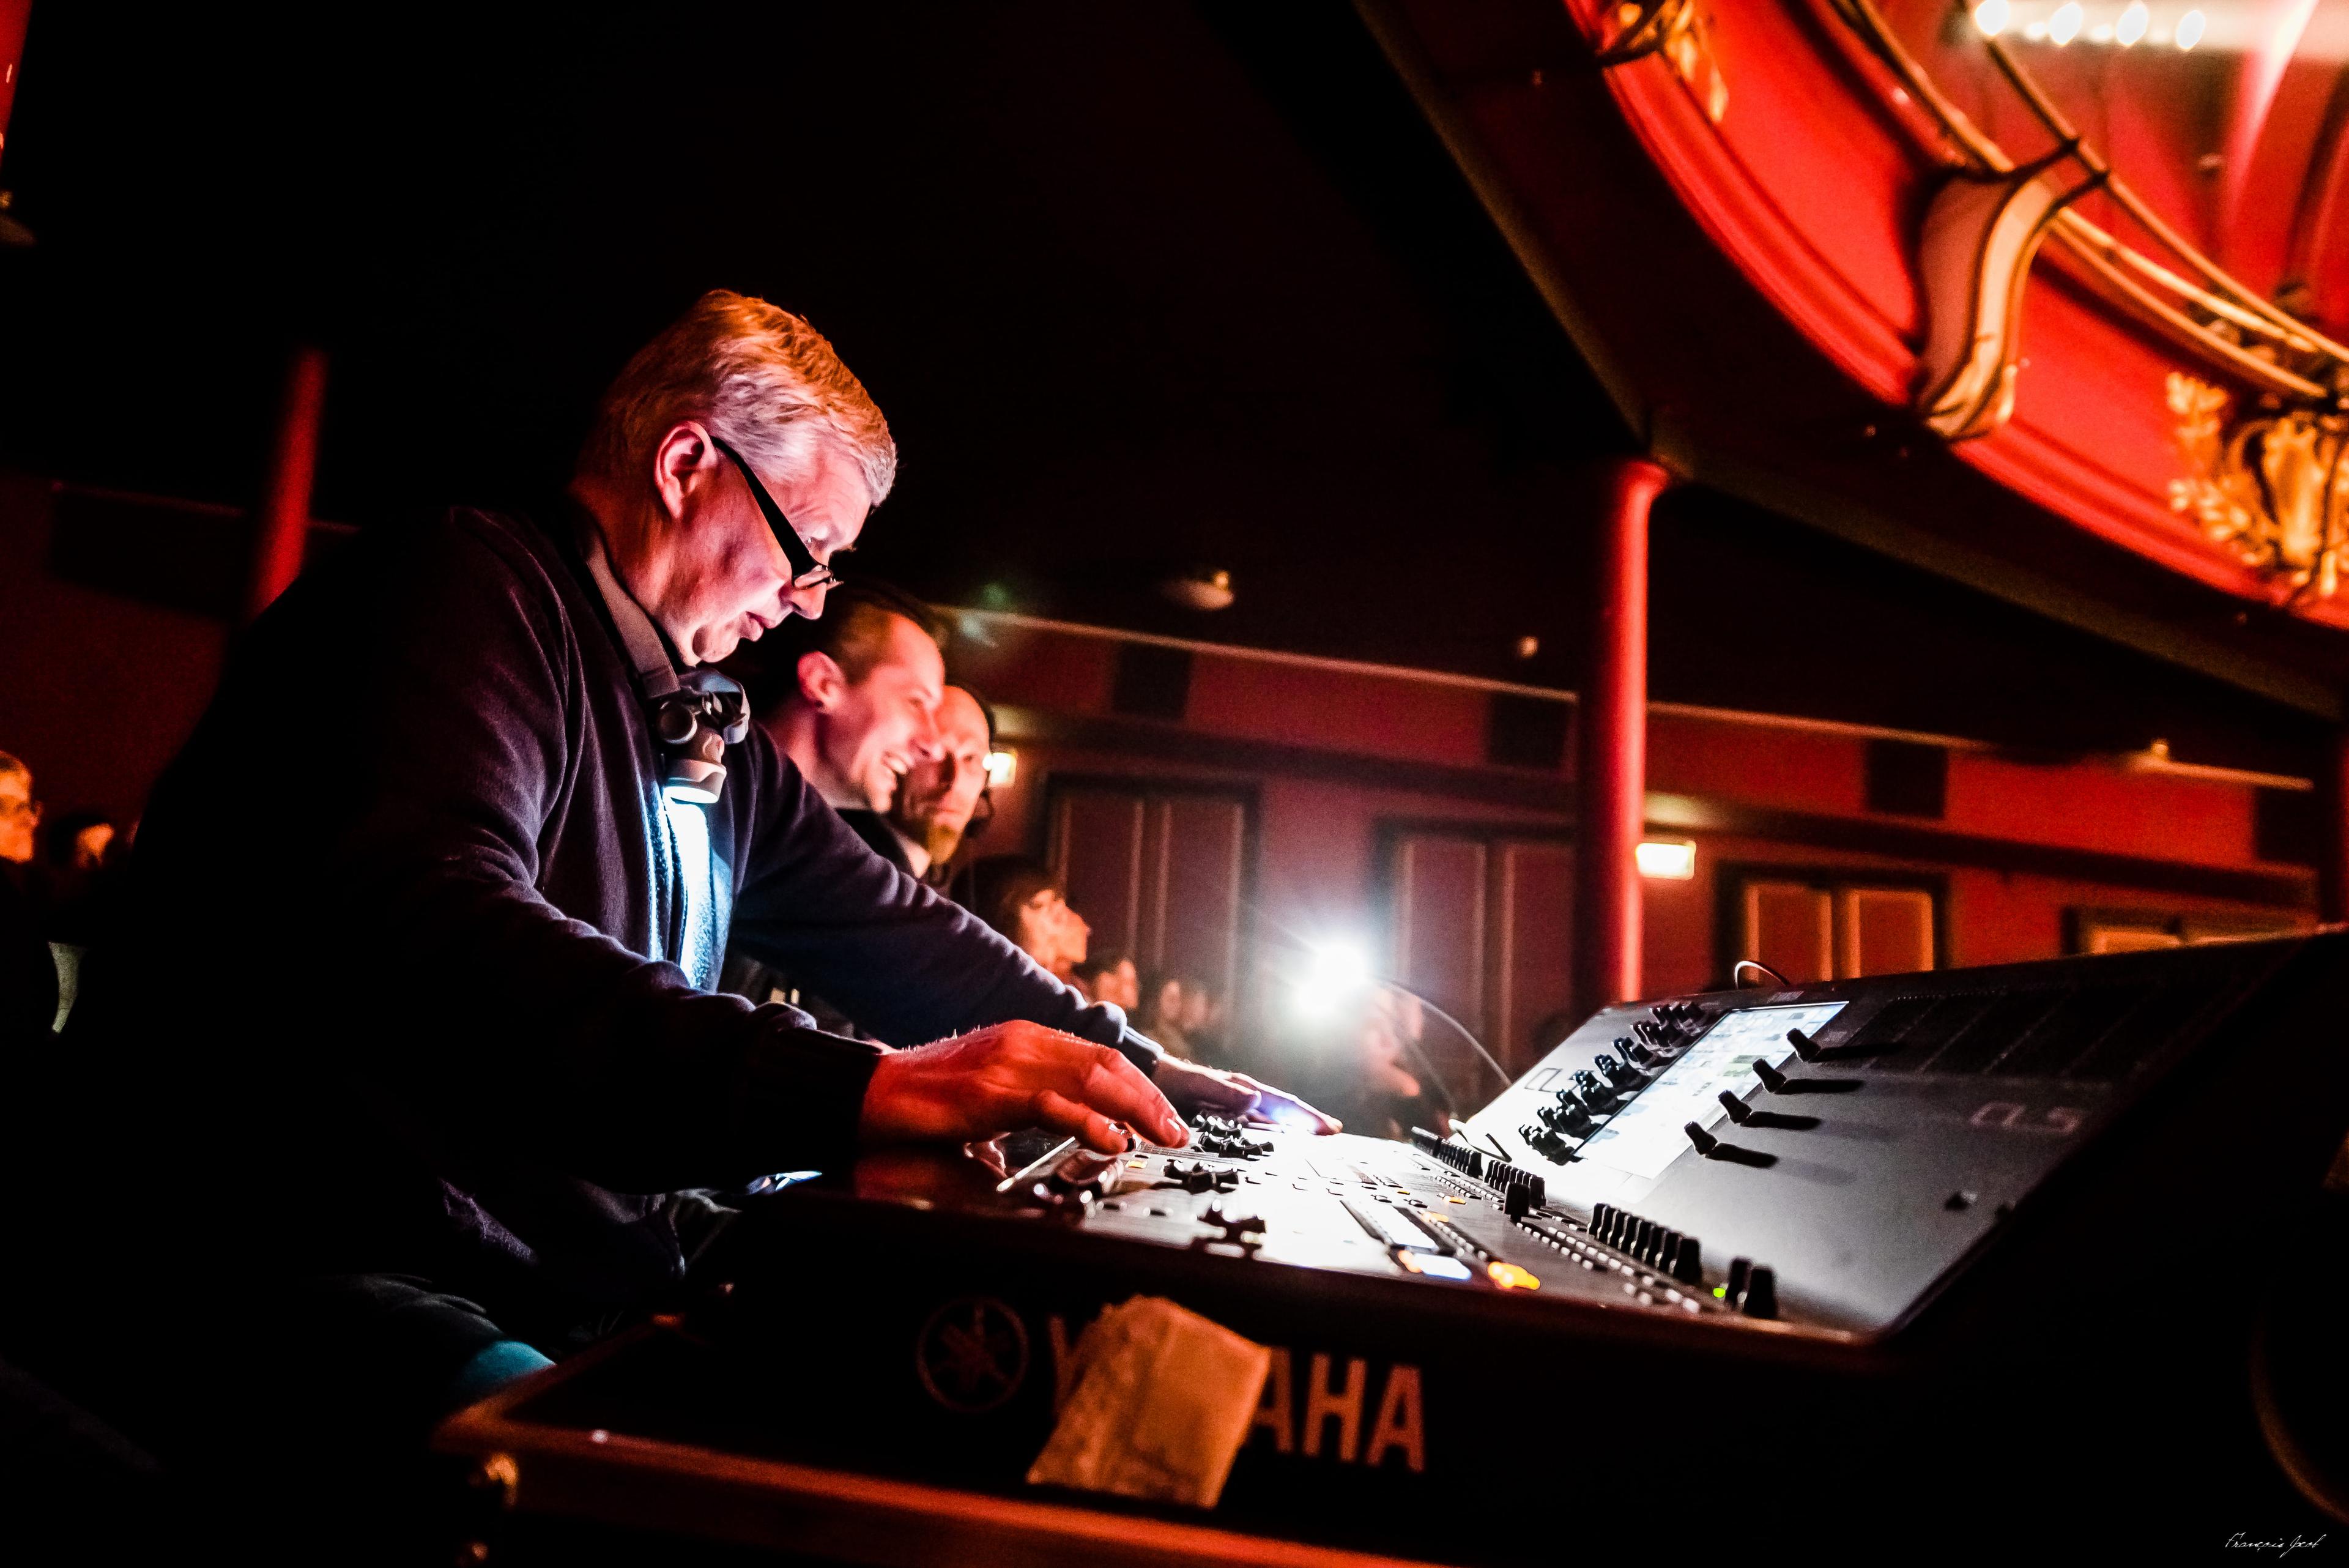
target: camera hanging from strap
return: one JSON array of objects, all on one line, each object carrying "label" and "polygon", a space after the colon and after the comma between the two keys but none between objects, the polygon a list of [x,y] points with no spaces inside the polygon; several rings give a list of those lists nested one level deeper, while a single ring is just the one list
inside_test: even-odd
[{"label": "camera hanging from strap", "polygon": [[589,571],[605,602],[634,670],[638,691],[663,753],[662,793],[670,799],[707,805],[719,800],[727,776],[723,750],[746,739],[750,723],[749,697],[740,683],[712,669],[678,671],[658,632],[643,608],[618,581],[608,562],[599,533],[591,529],[583,542]]}]

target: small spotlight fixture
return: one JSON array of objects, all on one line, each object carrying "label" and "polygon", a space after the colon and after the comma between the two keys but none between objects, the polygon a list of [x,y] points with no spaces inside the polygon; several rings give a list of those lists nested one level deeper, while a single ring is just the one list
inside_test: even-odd
[{"label": "small spotlight fixture", "polygon": [[2150,23],[2148,8],[2143,0],[2134,0],[2124,12],[2114,28],[2114,37],[2123,47],[2133,47],[2146,36]]},{"label": "small spotlight fixture", "polygon": [[2085,19],[2085,12],[2078,0],[2068,0],[2049,17],[2048,36],[2051,41],[2059,47],[2068,45],[2081,31]]},{"label": "small spotlight fixture", "polygon": [[2181,51],[2190,51],[2203,39],[2208,21],[2200,10],[2189,10],[2177,23],[2174,36],[2175,45]]},{"label": "small spotlight fixture", "polygon": [[1640,874],[1649,879],[1692,880],[1695,874],[1696,846],[1693,841],[1680,840],[1672,841],[1651,840],[1640,842],[1635,848],[1635,862]]},{"label": "small spotlight fixture", "polygon": [[990,788],[1008,788],[1016,780],[1018,760],[1016,752],[1009,749],[999,749],[988,753],[984,763],[988,783]]},{"label": "small spotlight fixture", "polygon": [[1983,0],[1972,12],[1973,22],[1983,36],[1994,37],[2000,35],[2012,20],[2012,9],[2009,0]]}]

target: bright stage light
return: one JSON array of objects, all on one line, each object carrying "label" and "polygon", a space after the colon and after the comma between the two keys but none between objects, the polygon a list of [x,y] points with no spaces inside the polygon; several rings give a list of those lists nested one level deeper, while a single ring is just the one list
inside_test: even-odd
[{"label": "bright stage light", "polygon": [[2009,0],[1983,0],[1972,12],[1972,19],[1981,32],[1989,36],[1997,36],[2008,25],[2013,15]]},{"label": "bright stage light", "polygon": [[2134,0],[2124,12],[2115,28],[2115,38],[2123,47],[2132,47],[2143,38],[2149,27],[2149,11],[2143,0]]},{"label": "bright stage light", "polygon": [[1371,985],[1376,981],[1367,952],[1360,943],[1342,939],[1308,944],[1306,968],[1293,989],[1292,1003],[1299,1015],[1309,1018],[1326,1016],[1332,1008]]},{"label": "bright stage light", "polygon": [[1692,841],[1643,841],[1635,847],[1635,861],[1640,876],[1653,879],[1689,880],[1694,877],[1696,845]]},{"label": "bright stage light", "polygon": [[2050,17],[2048,30],[2049,39],[2060,47],[2067,44],[2079,34],[2085,20],[2085,11],[2077,0],[2067,0]]},{"label": "bright stage light", "polygon": [[2187,12],[2178,22],[2174,36],[2176,47],[2182,51],[2190,50],[2199,43],[2204,36],[2207,22],[2203,13],[2198,9]]},{"label": "bright stage light", "polygon": [[1001,749],[988,753],[984,763],[988,785],[993,788],[1007,788],[1013,783],[1016,777],[1018,761],[1016,752],[1009,749]]}]

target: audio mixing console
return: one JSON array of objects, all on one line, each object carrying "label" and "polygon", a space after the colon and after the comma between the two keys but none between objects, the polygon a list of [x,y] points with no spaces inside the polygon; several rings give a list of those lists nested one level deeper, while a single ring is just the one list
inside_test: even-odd
[{"label": "audio mixing console", "polygon": [[1814,1542],[2010,1541],[2048,1515],[2094,1521],[2104,1540],[2322,1520],[2288,1481],[2251,1352],[2271,1305],[2310,1277],[2310,1200],[2349,1121],[2349,1033],[2338,1021],[2349,933],[2313,938],[1685,997],[1601,1011],[1447,1137],[1422,1129],[1409,1144],[1203,1123],[1191,1147],[1102,1159],[1030,1136],[956,1153],[870,1156],[849,1180],[800,1183],[753,1202],[705,1263],[727,1290],[688,1316],[691,1333],[549,1392],[544,1419],[653,1430],[704,1445],[1014,1492],[1050,1428],[1075,1335],[1107,1303],[1162,1293],[1274,1348],[1273,1372],[1216,1517],[1233,1528],[1446,1561],[1534,1563],[1606,1541],[1678,1550],[1768,1522]]}]

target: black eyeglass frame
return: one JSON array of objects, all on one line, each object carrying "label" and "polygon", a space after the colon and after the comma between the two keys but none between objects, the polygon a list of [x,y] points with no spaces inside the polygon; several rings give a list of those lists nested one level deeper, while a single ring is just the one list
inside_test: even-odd
[{"label": "black eyeglass frame", "polygon": [[840,586],[842,579],[829,565],[816,561],[805,541],[743,457],[730,443],[711,432],[710,441],[740,471],[754,501],[792,567],[792,588],[801,590]]}]

